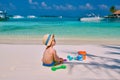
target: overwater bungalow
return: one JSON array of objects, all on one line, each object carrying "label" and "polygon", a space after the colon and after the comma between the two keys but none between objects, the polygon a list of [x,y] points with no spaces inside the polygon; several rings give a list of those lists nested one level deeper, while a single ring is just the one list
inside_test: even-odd
[{"label": "overwater bungalow", "polygon": [[120,10],[118,10],[114,12],[113,15],[119,18],[120,18]]},{"label": "overwater bungalow", "polygon": [[120,10],[116,10],[112,15],[105,16],[105,18],[120,18]]}]

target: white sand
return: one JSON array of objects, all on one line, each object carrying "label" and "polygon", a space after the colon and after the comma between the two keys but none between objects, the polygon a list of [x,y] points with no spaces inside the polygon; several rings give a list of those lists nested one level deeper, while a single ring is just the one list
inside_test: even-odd
[{"label": "white sand", "polygon": [[68,63],[64,64],[68,67],[66,69],[62,69],[55,71],[56,72],[51,71],[51,68],[42,66],[41,57],[42,59],[42,54],[45,48],[45,46],[41,45],[24,45],[0,44],[0,80],[98,80],[96,79],[103,80],[119,80],[120,78],[120,46],[110,45],[56,45],[55,48],[57,51],[59,56],[65,58],[68,56],[66,55],[76,56],[78,50],[85,50],[87,53],[87,60],[85,61],[72,61]]}]

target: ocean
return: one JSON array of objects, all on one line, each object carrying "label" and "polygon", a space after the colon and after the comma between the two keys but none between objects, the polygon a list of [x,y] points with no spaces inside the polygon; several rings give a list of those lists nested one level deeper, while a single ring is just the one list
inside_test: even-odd
[{"label": "ocean", "polygon": [[120,39],[120,19],[119,21],[113,20],[105,20],[98,22],[82,22],[78,19],[80,18],[55,18],[47,17],[49,18],[43,17],[39,17],[41,18],[35,18],[31,19],[29,18],[17,19],[13,19],[11,18],[7,21],[1,21],[0,24],[0,36],[2,36],[1,39],[3,36],[7,36],[13,38],[10,36],[22,37],[20,36],[29,37],[40,37],[40,38],[45,34],[56,34],[54,35],[58,38],[73,38],[71,39],[80,38],[87,38],[91,39],[95,38],[106,39]]}]

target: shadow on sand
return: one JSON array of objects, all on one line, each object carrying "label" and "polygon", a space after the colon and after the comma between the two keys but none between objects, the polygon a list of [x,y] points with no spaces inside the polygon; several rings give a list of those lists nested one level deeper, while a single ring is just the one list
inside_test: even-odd
[{"label": "shadow on sand", "polygon": [[105,54],[109,54],[120,55],[120,46],[107,46],[109,45],[105,46],[107,45],[101,45],[105,48],[114,49],[118,51],[119,52],[108,52]]},{"label": "shadow on sand", "polygon": [[[110,79],[116,79],[116,77],[114,77],[112,72],[117,73],[115,74],[120,75],[120,59],[113,58],[109,57],[102,56],[98,56],[94,54],[87,53],[87,58],[88,56],[91,60],[91,61],[87,63],[81,62],[67,62],[64,64],[68,64],[69,69],[68,73],[70,74],[74,73],[72,72],[74,67],[80,65],[81,66],[82,65],[83,66],[90,71],[95,74],[99,72],[100,70],[101,73],[105,73],[110,77],[112,78]],[[116,56],[120,54],[118,51],[118,53],[114,52],[106,52],[108,53],[103,53],[109,56],[116,55]],[[106,48],[111,48],[115,49],[120,50],[120,47],[110,46],[105,46],[105,45],[101,47]],[[66,52],[65,50],[66,53],[75,54],[77,55],[77,52],[68,52],[70,51]],[[100,62],[96,61],[99,60],[100,60]]]}]

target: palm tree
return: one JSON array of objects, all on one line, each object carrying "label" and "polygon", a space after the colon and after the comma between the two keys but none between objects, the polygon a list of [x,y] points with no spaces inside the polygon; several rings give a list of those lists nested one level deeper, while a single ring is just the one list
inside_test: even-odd
[{"label": "palm tree", "polygon": [[111,6],[110,8],[110,12],[114,13],[116,10],[115,6]]}]

